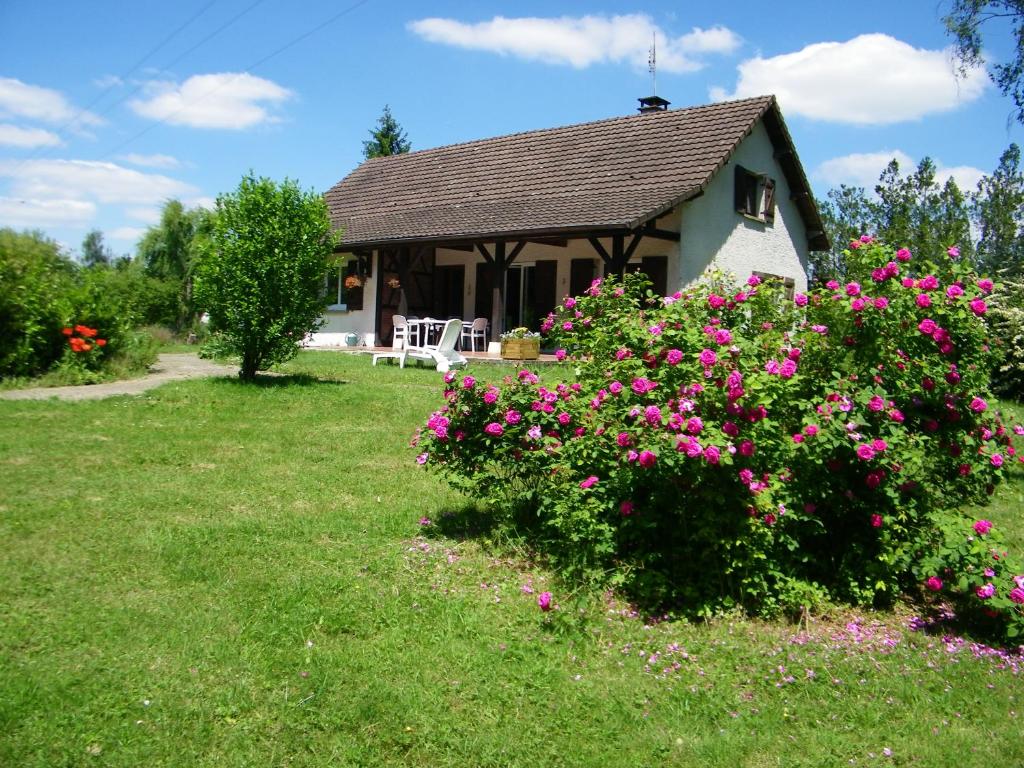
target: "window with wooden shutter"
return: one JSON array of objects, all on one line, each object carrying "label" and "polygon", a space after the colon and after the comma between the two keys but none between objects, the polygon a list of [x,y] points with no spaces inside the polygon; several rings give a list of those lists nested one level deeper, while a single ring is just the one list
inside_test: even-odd
[{"label": "window with wooden shutter", "polygon": [[775,180],[764,174],[759,174],[738,165],[735,168],[734,202],[735,209],[738,213],[758,220],[768,224],[773,224],[775,215]]}]

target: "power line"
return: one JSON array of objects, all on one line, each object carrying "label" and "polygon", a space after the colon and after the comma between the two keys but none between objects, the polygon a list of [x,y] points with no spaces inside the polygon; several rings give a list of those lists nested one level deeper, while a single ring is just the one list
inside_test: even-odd
[{"label": "power line", "polygon": [[[145,54],[131,67],[118,77],[118,81],[123,82],[153,56],[165,47],[172,40],[213,6],[218,0],[211,0],[171,32]],[[91,101],[66,122],[56,129],[57,134],[62,133],[89,111],[89,109],[101,100],[112,90],[116,83],[112,83],[105,88]],[[28,162],[37,158],[46,149],[38,149],[22,161],[19,168]],[[107,113],[120,101],[115,103],[103,113]]]},{"label": "power line", "polygon": [[[251,4],[210,33],[167,64],[163,65],[162,69],[168,70],[210,40],[218,35],[266,0],[256,0]],[[146,84],[142,83],[126,94],[118,99],[105,109],[101,116],[109,114],[113,109],[142,91]]]},{"label": "power line", "polygon": [[359,0],[338,13],[298,36],[246,67],[239,73],[198,97],[188,104],[184,104],[176,110],[157,120],[100,156],[105,159],[148,133],[155,128],[191,107],[205,100],[232,83],[244,74],[249,74],[254,69],[262,65],[348,14],[371,1],[369,0]]}]

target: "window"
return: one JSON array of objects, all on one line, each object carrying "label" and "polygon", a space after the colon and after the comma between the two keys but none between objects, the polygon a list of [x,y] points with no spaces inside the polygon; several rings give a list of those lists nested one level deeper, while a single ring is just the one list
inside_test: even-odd
[{"label": "window", "polygon": [[737,165],[735,169],[735,210],[743,215],[757,219],[768,224],[773,224],[775,213],[775,181],[766,175],[756,173]]},{"label": "window", "polygon": [[327,309],[338,311],[349,311],[361,309],[363,289],[366,277],[358,275],[358,263],[354,258],[329,268],[324,277],[324,298]]},{"label": "window", "polygon": [[345,309],[344,269],[344,265],[338,265],[329,269],[324,278],[324,298],[328,309]]},{"label": "window", "polygon": [[787,300],[792,300],[795,295],[795,279],[788,277],[784,277],[776,274],[754,271],[752,274],[758,277],[764,282],[771,281],[777,281],[782,283],[784,290],[784,295]]}]

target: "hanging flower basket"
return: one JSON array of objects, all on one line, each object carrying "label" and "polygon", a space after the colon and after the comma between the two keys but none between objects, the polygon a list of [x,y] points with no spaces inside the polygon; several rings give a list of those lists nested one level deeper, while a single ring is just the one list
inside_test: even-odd
[{"label": "hanging flower basket", "polygon": [[363,283],[360,277],[356,275],[351,275],[346,277],[344,281],[344,285],[346,289],[353,289],[361,287]]}]

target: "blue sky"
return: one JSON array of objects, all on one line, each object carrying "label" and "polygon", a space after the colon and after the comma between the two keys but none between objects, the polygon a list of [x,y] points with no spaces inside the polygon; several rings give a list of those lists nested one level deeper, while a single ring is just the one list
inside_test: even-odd
[{"label": "blue sky", "polygon": [[[726,98],[775,93],[817,195],[842,182],[872,186],[889,156],[914,165],[924,154],[971,189],[982,172],[991,172],[1008,143],[1022,141],[1022,128],[1010,120],[1011,105],[978,71],[959,81],[953,77],[941,18],[949,0],[917,0],[826,4],[799,1],[712,3],[442,2],[424,3],[372,0],[181,0],[175,3],[6,0],[0,4],[0,226],[41,229],[74,251],[89,228],[100,228],[115,253],[130,253],[144,229],[157,220],[162,201],[175,196],[189,205],[211,205],[218,193],[231,191],[248,170],[323,192],[360,163],[362,143],[387,102],[416,149],[634,113],[637,99],[653,89],[646,62],[652,34],[658,39],[657,92],[678,108]],[[988,58],[999,62],[1013,50],[1007,28],[987,30]]]}]

